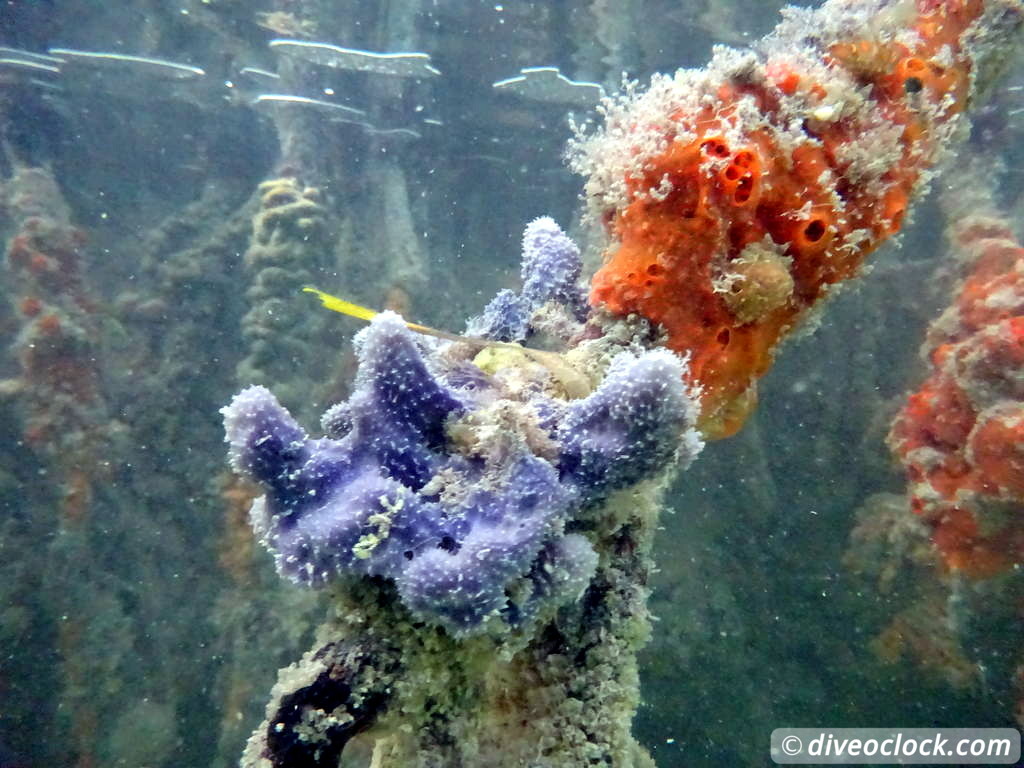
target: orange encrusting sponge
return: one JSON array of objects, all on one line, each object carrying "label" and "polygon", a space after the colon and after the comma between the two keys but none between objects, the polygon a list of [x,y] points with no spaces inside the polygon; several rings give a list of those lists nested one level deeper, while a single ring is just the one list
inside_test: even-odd
[{"label": "orange encrusting sponge", "polygon": [[[702,81],[699,108],[674,110],[664,122],[662,148],[625,176],[625,197],[604,215],[617,244],[591,282],[591,303],[620,316],[635,313],[665,328],[670,349],[690,355],[690,376],[702,389],[702,431],[711,439],[737,432],[754,403],[754,383],[769,369],[776,344],[830,288],[856,274],[868,254],[901,228],[906,209],[924,173],[937,160],[943,127],[964,110],[972,61],[959,44],[965,30],[981,13],[983,1],[918,1],[911,34],[897,38],[906,41],[838,40],[814,57],[789,56],[782,49],[713,87]],[[840,95],[855,92],[864,100],[853,110]]]},{"label": "orange encrusting sponge", "polygon": [[1024,401],[1024,251],[995,219],[975,219],[959,223],[958,243],[968,254],[969,269],[955,302],[931,327],[924,351],[934,372],[910,398],[892,425],[888,442],[907,470],[912,508],[931,527],[933,543],[947,566],[973,578],[987,578],[1024,563]]}]

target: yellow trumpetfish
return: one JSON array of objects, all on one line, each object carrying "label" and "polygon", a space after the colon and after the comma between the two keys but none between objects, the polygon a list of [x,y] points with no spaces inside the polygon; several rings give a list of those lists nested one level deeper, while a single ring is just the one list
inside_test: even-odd
[{"label": "yellow trumpetfish", "polygon": [[[589,379],[572,367],[558,353],[527,348],[517,344],[457,335],[422,325],[402,320],[411,331],[455,342],[467,343],[482,348],[499,348],[515,350],[543,366],[557,379],[568,397],[573,398],[583,397],[590,393],[592,386]],[[315,295],[327,309],[369,322],[380,313],[379,312],[327,293],[311,286],[306,286],[301,290]]]},{"label": "yellow trumpetfish", "polygon": [[321,301],[324,307],[334,311],[358,318],[367,321],[372,320],[378,313],[378,312],[319,290],[311,286],[307,286],[302,289],[305,292],[315,294]]},{"label": "yellow trumpetfish", "polygon": [[[327,293],[311,286],[306,286],[302,290],[317,296],[324,307],[333,311],[369,322],[380,313],[379,312]],[[418,324],[407,322],[403,320],[409,329],[419,333],[453,341],[461,341],[476,342],[485,344],[490,343],[485,340],[459,336]]]}]

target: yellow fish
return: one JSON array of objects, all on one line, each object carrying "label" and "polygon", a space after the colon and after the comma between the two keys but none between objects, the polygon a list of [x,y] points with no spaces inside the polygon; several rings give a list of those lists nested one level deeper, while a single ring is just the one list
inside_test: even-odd
[{"label": "yellow fish", "polygon": [[[568,364],[561,355],[554,352],[532,349],[516,344],[458,335],[403,320],[408,328],[415,332],[455,342],[467,343],[482,348],[498,348],[516,350],[547,369],[559,382],[568,397],[573,398],[585,397],[593,389],[590,380]],[[311,286],[304,286],[303,292],[314,294],[321,302],[322,306],[330,310],[369,322],[380,313],[379,312],[327,293]]]},{"label": "yellow fish", "polygon": [[[306,286],[302,290],[317,296],[324,307],[330,310],[369,322],[380,313],[379,312],[327,293],[311,286]],[[459,341],[476,342],[485,344],[490,343],[485,340],[459,336],[418,324],[407,322],[402,320],[409,329],[419,333],[453,341]]]}]

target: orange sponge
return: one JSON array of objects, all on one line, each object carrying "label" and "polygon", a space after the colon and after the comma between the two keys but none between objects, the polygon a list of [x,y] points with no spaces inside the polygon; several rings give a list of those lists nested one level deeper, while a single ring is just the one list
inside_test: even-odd
[{"label": "orange sponge", "polygon": [[902,227],[909,202],[951,135],[952,125],[965,107],[973,61],[965,30],[983,13],[982,0],[918,1],[916,14],[863,19],[863,36],[850,35],[850,19],[834,19],[828,3],[804,28],[797,21],[783,24],[758,55],[721,51],[708,69],[655,80],[647,94],[629,95],[611,106],[604,134],[578,139],[574,163],[587,176],[591,213],[606,223],[614,243],[592,283],[591,302],[617,315],[637,314],[666,329],[669,348],[690,355],[690,376],[702,389],[702,431],[712,439],[738,430],[754,399],[754,382],[769,369],[776,345],[834,285],[855,275],[870,252]]}]

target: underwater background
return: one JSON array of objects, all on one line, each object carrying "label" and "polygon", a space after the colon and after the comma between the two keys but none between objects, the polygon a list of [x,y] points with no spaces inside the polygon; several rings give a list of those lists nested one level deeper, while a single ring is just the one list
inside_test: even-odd
[{"label": "underwater background", "polygon": [[[541,65],[614,93],[623,79],[703,65],[714,44],[742,45],[770,31],[783,4],[774,0],[566,0],[544,3],[455,0],[228,0],[14,1],[0,5],[0,233],[6,254],[0,284],[0,766],[231,766],[260,719],[277,671],[307,648],[324,609],[318,594],[282,581],[251,533],[247,515],[255,492],[228,472],[219,410],[242,385],[265,383],[306,426],[352,388],[354,320],[325,312],[301,288],[306,283],[456,334],[497,290],[516,285],[521,228],[536,216],[551,215],[582,244],[591,269],[601,262],[601,237],[580,224],[580,183],[563,160],[570,122],[597,118],[592,88],[553,100],[495,84]],[[1016,569],[967,600],[916,553],[928,541],[901,526],[906,485],[884,439],[905,395],[927,375],[918,353],[927,326],[947,303],[956,277],[941,194],[920,203],[903,234],[872,257],[873,269],[832,299],[815,327],[786,342],[760,388],[758,410],[738,436],[712,444],[672,488],[656,542],[652,636],[640,659],[643,697],[634,730],[660,766],[766,765],[770,730],[785,726],[1013,726],[1021,707],[1020,579]],[[1018,62],[976,117],[964,164],[934,185],[938,193],[983,184],[1018,234],[1024,217],[1024,75]],[[278,38],[324,41],[358,50],[427,52],[434,69],[405,76],[313,63],[267,45]],[[42,260],[25,255],[26,237]],[[48,305],[28,288],[48,290]]]}]

